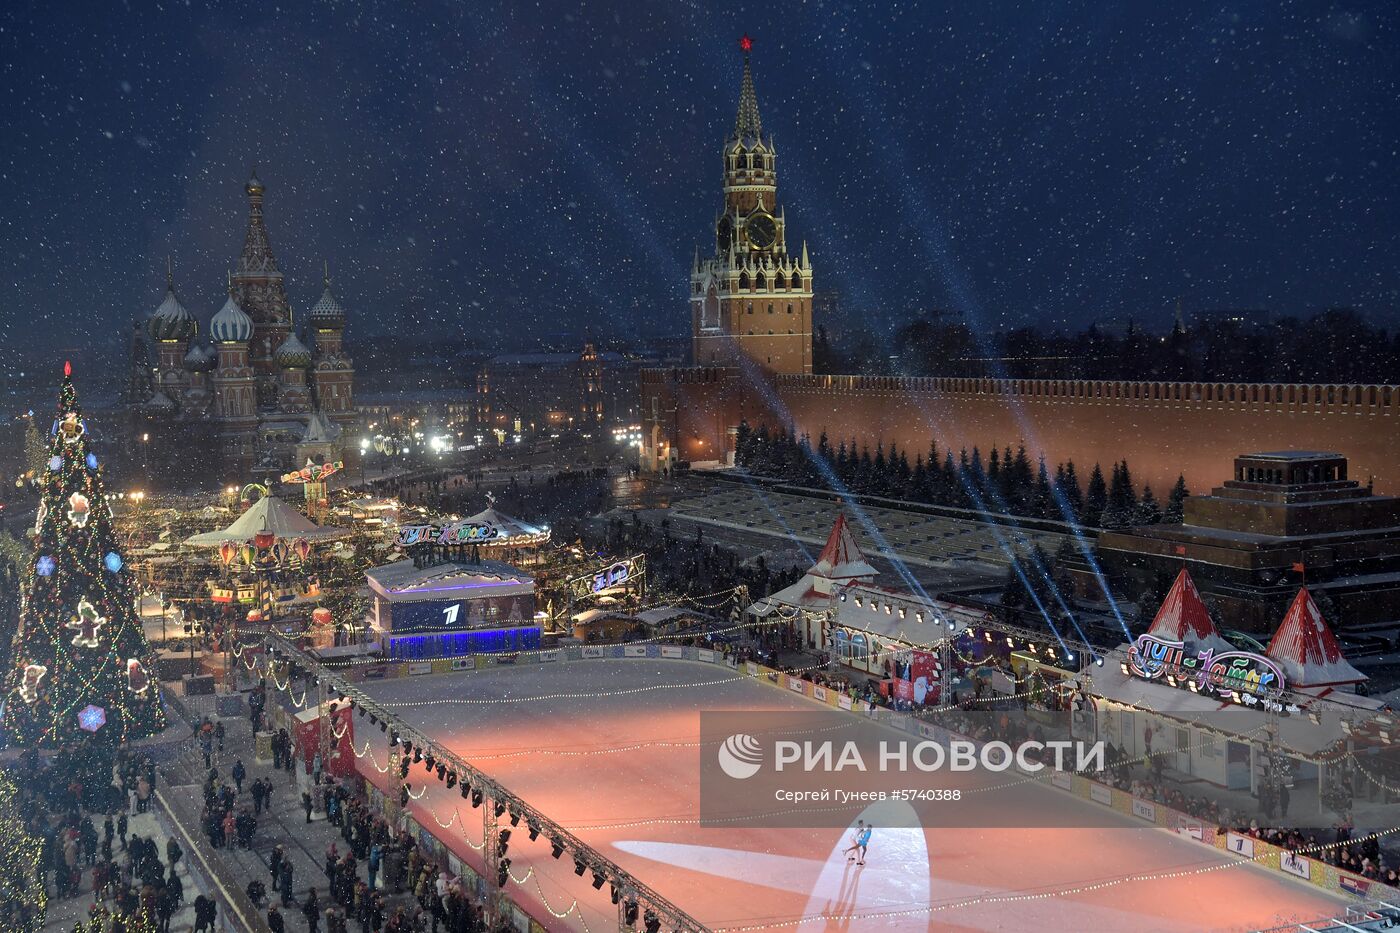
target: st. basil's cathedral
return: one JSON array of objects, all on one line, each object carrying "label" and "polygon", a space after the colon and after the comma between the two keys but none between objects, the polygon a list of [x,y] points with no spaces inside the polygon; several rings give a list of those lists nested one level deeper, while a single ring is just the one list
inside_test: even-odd
[{"label": "st. basil's cathedral", "polygon": [[244,187],[250,206],[245,240],[236,268],[228,280],[228,299],[208,323],[206,344],[197,319],[180,303],[169,268],[165,298],[148,318],[137,321],[133,332],[131,369],[124,395],[124,407],[139,448],[126,451],[136,465],[161,485],[182,485],[185,477],[197,482],[196,472],[234,481],[274,474],[313,462],[331,461],[342,458],[342,436],[357,419],[353,393],[354,369],[342,343],[347,314],[333,294],[327,272],[322,293],[300,329],[286,294],[283,274],[271,247],[263,215],[265,188],[255,172]]}]

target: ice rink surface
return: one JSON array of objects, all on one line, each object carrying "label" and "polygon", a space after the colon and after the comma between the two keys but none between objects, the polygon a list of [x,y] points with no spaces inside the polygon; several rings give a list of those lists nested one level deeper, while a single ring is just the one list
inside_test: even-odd
[{"label": "ice rink surface", "polygon": [[[812,710],[812,702],[723,668],[692,662],[634,659],[500,667],[479,672],[365,682],[365,691],[561,824],[712,929],[875,930],[1240,931],[1340,915],[1341,903],[1320,891],[1244,864],[1167,880],[1135,877],[1233,862],[1199,843],[1125,821],[1122,829],[895,829],[883,825],[891,814],[871,811],[879,828],[864,868],[850,864],[842,854],[849,830],[706,828],[698,826],[700,710]],[[616,929],[616,912],[607,895],[575,875],[569,856],[553,861],[546,837],[530,842],[521,823],[510,839],[511,873],[525,883],[508,885],[511,897],[553,929]],[[481,868],[482,813],[434,778],[411,807],[420,823],[433,828],[467,862]],[[1097,807],[1051,787],[1029,782],[1001,793],[1008,808]],[[387,737],[356,719],[359,767],[383,789],[389,779],[370,763],[387,764]],[[423,791],[425,772],[420,764],[409,775],[413,794]],[[1052,895],[1007,903],[986,900],[1007,895]],[[577,901],[579,911],[553,921],[540,905],[562,914]],[[1094,891],[1060,892],[1122,879]],[[935,908],[895,918],[870,915]],[[812,914],[830,919],[791,923]]]}]

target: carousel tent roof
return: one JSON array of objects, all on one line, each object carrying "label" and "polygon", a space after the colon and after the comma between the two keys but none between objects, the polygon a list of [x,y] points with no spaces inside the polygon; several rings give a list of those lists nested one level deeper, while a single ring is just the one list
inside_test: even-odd
[{"label": "carousel tent roof", "polygon": [[1155,616],[1148,633],[1163,639],[1193,644],[1201,648],[1211,648],[1218,652],[1233,651],[1233,647],[1221,637],[1201,596],[1187,570],[1183,567]]},{"label": "carousel tent roof", "polygon": [[1338,642],[1306,588],[1301,588],[1268,648],[1268,655],[1281,665],[1292,687],[1316,687],[1358,683],[1368,679],[1345,659]]},{"label": "carousel tent roof", "polygon": [[305,538],[309,540],[325,539],[344,535],[345,529],[316,525],[294,508],[275,496],[268,495],[255,503],[226,528],[191,536],[184,543],[195,546],[215,547],[229,540],[240,542],[248,540],[261,533],[271,533],[280,538]]},{"label": "carousel tent roof", "polygon": [[311,416],[302,437],[302,442],[307,444],[320,443],[332,443],[341,433],[340,429],[330,423],[320,411],[314,411]]},{"label": "carousel tent roof", "polygon": [[532,538],[547,539],[550,533],[547,529],[526,522],[498,511],[493,506],[469,517],[464,521],[491,524],[500,530],[500,537],[484,543],[493,544],[505,543],[517,538]]}]

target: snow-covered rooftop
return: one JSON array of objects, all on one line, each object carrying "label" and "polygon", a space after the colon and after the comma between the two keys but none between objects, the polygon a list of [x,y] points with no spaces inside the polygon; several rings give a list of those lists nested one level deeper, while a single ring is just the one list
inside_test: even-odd
[{"label": "snow-covered rooftop", "polygon": [[366,577],[371,590],[392,601],[403,602],[425,599],[478,598],[490,596],[506,596],[527,595],[534,592],[534,580],[530,574],[502,562],[486,560],[470,564],[448,563],[418,568],[413,560],[406,559],[367,570]]},{"label": "snow-covered rooftop", "polygon": [[1306,588],[1301,588],[1268,647],[1268,655],[1282,667],[1292,688],[1317,687],[1359,683],[1368,679],[1346,660],[1335,637]]},{"label": "snow-covered rooftop", "polygon": [[1232,651],[1233,647],[1220,636],[1207,608],[1188,571],[1183,567],[1155,616],[1148,633],[1166,640],[1184,642],[1199,649],[1209,648],[1219,652]]}]

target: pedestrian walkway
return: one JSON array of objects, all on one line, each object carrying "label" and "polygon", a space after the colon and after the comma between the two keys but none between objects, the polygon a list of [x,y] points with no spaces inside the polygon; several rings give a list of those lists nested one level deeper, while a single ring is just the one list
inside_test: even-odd
[{"label": "pedestrian walkway", "polygon": [[[270,902],[281,902],[268,870],[272,851],[280,843],[293,867],[293,893],[296,904],[281,911],[288,931],[307,930],[307,922],[300,909],[310,889],[315,888],[323,911],[328,904],[328,880],[324,869],[326,848],[334,841],[342,855],[346,850],[339,828],[327,822],[324,812],[314,811],[308,824],[301,795],[309,781],[303,773],[272,770],[271,764],[255,761],[254,737],[247,716],[223,717],[225,736],[223,752],[215,750],[212,763],[219,773],[219,782],[234,785],[230,773],[236,761],[241,760],[247,772],[238,804],[252,803],[248,788],[255,779],[268,779],[274,788],[268,805],[259,817],[250,849],[232,847],[215,850],[234,877],[223,879],[225,887],[242,891],[250,880],[259,879],[266,885]],[[204,759],[197,746],[166,767],[166,793],[171,795],[188,831],[209,845],[198,818],[203,806]],[[190,714],[216,719],[217,697],[201,696],[182,699]],[[386,899],[389,909],[412,900],[407,894]],[[367,860],[359,860],[357,875],[367,881]],[[267,900],[260,905],[259,916],[266,917]],[[382,876],[377,889],[383,890]]]}]

